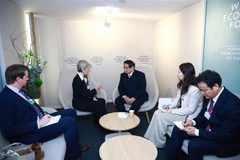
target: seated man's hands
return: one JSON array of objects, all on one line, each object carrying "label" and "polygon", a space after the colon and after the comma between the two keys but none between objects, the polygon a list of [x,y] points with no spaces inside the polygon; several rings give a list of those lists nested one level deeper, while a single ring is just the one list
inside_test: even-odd
[{"label": "seated man's hands", "polygon": [[129,104],[129,97],[125,95],[121,97],[125,100],[125,102]]},{"label": "seated man's hands", "polygon": [[51,117],[49,114],[45,114],[39,121],[40,122],[38,122],[40,127],[41,127],[46,124],[50,121]]},{"label": "seated man's hands", "polygon": [[136,99],[134,97],[130,98],[128,96],[124,95],[122,98],[124,99],[127,104],[132,104]]},{"label": "seated man's hands", "polygon": [[193,136],[195,136],[195,132],[196,128],[191,126],[187,127],[186,127],[182,129],[181,130],[185,131],[188,135]]},{"label": "seated man's hands", "polygon": [[193,126],[193,124],[192,120],[186,119],[185,118],[182,122],[182,123],[184,127],[188,127]]},{"label": "seated man's hands", "polygon": [[136,100],[133,96],[132,98],[129,99],[128,103],[131,104]]}]

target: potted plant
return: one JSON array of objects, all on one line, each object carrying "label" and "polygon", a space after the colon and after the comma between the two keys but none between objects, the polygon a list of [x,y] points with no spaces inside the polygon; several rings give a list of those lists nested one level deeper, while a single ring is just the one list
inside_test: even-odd
[{"label": "potted plant", "polygon": [[[39,57],[34,54],[33,49],[34,46],[36,41],[35,34],[33,31],[29,32],[25,31],[22,31],[21,33],[13,37],[14,31],[10,36],[13,47],[16,52],[14,54],[11,52],[19,61],[21,63],[29,67],[29,79],[25,88],[24,88],[28,93],[31,97],[33,99],[37,99],[41,97],[41,93],[40,88],[43,83],[42,79],[41,78],[41,74],[44,68],[47,63],[47,61],[44,61]],[[26,45],[27,38],[25,37],[31,37],[31,43],[29,49],[26,49],[24,45],[25,43]],[[19,46],[19,44],[22,44],[22,46]]]},{"label": "potted plant", "polygon": [[28,50],[27,52],[22,51],[20,54],[24,59],[25,63],[29,68],[29,79],[25,89],[31,97],[31,98],[36,99],[40,98],[41,96],[40,88],[43,83],[41,76],[40,76],[44,68],[47,63],[47,61],[43,61],[42,63],[42,59],[39,57],[35,56],[32,50]]}]

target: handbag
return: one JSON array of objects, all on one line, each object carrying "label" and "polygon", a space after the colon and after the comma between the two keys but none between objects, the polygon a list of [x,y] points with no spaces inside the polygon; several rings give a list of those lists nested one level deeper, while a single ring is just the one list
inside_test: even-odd
[{"label": "handbag", "polygon": [[31,147],[25,144],[20,143],[16,142],[14,143],[13,143],[1,149],[0,150],[0,160],[35,160],[35,155],[34,151],[32,151]]}]

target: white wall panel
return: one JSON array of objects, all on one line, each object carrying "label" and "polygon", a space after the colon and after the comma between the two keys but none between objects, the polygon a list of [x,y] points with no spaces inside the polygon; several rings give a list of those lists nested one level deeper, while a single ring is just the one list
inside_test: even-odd
[{"label": "white wall panel", "polygon": [[[95,80],[103,85],[103,89],[107,92],[108,101],[112,101],[111,96],[113,90],[118,83],[120,77],[120,73],[123,72],[122,65],[123,60],[127,59],[131,59],[137,64],[145,63],[149,64],[154,67],[154,23],[148,22],[129,22],[119,21],[113,22],[110,28],[104,26],[102,21],[59,21],[59,33],[61,60],[61,68],[76,67],[76,62],[79,60],[84,59],[88,61],[92,64],[93,68],[91,73]],[[73,78],[72,76],[67,78]]]},{"label": "white wall panel", "polygon": [[176,86],[178,81],[177,76],[178,68],[181,63],[187,62],[191,62],[195,66],[196,74],[197,76],[202,69],[202,60],[204,28],[204,3],[202,0],[201,2],[184,9],[179,12],[164,19],[158,22],[157,26],[156,51],[157,49],[156,60],[156,72],[159,90],[160,92],[160,97],[172,97],[176,95],[177,88]]}]

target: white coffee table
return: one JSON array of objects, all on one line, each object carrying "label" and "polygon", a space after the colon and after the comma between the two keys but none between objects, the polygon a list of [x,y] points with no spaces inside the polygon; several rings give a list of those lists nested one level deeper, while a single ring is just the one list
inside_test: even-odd
[{"label": "white coffee table", "polygon": [[134,128],[139,125],[140,121],[139,117],[135,115],[134,116],[130,116],[129,113],[126,112],[127,116],[126,118],[119,118],[118,115],[119,112],[115,112],[104,115],[100,118],[99,122],[102,127],[109,130],[113,131],[117,131],[117,133],[115,133],[109,134],[105,136],[105,140],[107,140],[113,137],[121,135],[132,135],[128,132],[123,132],[121,131],[126,131]]}]

